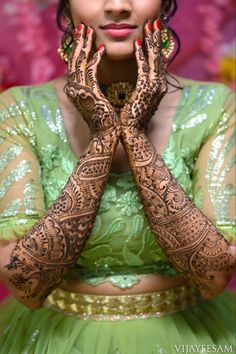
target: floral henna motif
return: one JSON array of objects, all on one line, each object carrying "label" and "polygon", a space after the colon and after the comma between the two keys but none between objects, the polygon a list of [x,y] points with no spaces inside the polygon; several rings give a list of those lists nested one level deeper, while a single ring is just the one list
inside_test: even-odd
[{"label": "floral henna motif", "polygon": [[[165,67],[156,50],[159,44],[158,27],[154,25],[154,32],[153,37],[147,26],[146,31],[146,44],[148,56],[149,75],[142,69],[147,66],[140,62],[146,60],[144,56],[138,54],[143,48],[136,46],[136,55],[138,66],[138,79],[136,89],[129,101],[122,111],[120,117],[122,128],[121,139],[128,157],[133,174],[143,202],[145,212],[152,230],[158,242],[178,271],[195,283],[205,297],[210,297],[223,290],[226,284],[229,271],[235,264],[235,260],[229,250],[229,244],[200,210],[195,206],[182,189],[171,173],[161,157],[156,151],[146,136],[145,130],[154,110],[156,109],[166,90]],[[217,276],[221,273],[226,278],[224,285],[218,285]]]},{"label": "floral henna motif", "polygon": [[[235,260],[229,251],[229,244],[200,210],[191,201],[171,174],[161,157],[155,150],[144,133],[142,136],[143,140],[140,145],[141,133],[138,135],[123,131],[123,142],[143,203],[145,213],[149,221],[150,226],[158,242],[177,270],[192,281],[201,291],[206,297],[211,296],[216,292],[217,276],[219,272],[225,272],[226,282],[227,280],[227,274],[235,264]],[[149,156],[153,158],[147,159],[147,149],[149,152]]]},{"label": "floral henna motif", "polygon": [[[87,149],[82,155],[76,167],[58,198],[43,218],[36,223],[16,246],[12,253],[9,264],[5,267],[8,271],[8,281],[19,300],[25,303],[29,299],[35,303],[36,307],[40,306],[51,291],[60,284],[64,276],[75,263],[84,246],[91,231],[109,173],[112,159],[118,142],[117,125],[115,113],[109,103],[100,92],[96,77],[97,67],[102,55],[98,52],[87,66],[87,58],[91,48],[92,32],[85,42],[81,31],[75,50],[69,64],[69,78],[65,90],[83,116],[91,130],[91,140]],[[87,76],[91,82],[84,81]],[[84,42],[82,46],[80,41]]]},{"label": "floral henna motif", "polygon": [[104,52],[104,47],[101,48],[92,58],[88,63],[88,58],[92,47],[93,33],[93,29],[91,28],[88,35],[84,36],[84,26],[82,25],[80,31],[77,36],[76,41],[77,49],[73,51],[73,55],[68,71],[68,81],[65,90],[66,94],[78,109],[87,123],[93,135],[111,130],[117,125],[117,116],[112,106],[102,93],[99,86],[96,74],[98,73],[93,69],[98,66]]},{"label": "floral henna motif", "polygon": [[151,118],[158,107],[161,100],[167,91],[166,67],[161,55],[157,49],[160,48],[161,44],[160,34],[156,24],[154,26],[154,33],[152,33],[147,25],[145,27],[146,36],[145,41],[148,58],[146,59],[141,45],[136,41],[135,46],[136,60],[138,64],[138,77],[136,87],[128,103],[124,107],[121,114],[120,121],[124,129],[128,128],[132,131],[146,131],[148,125]]},{"label": "floral henna motif", "polygon": [[96,154],[83,157],[83,161],[79,162],[68,182],[61,194],[44,217],[29,231],[23,239],[19,241],[11,256],[10,263],[6,266],[9,271],[9,282],[17,289],[19,299],[36,298],[41,304],[46,296],[62,281],[63,277],[75,263],[77,258],[82,250],[91,231],[100,202],[103,190],[109,173],[112,156],[117,142],[113,142],[111,153]]}]

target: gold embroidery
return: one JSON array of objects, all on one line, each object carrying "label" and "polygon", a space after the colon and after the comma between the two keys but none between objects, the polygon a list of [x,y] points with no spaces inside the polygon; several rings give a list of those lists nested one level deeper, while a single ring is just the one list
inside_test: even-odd
[{"label": "gold embroidery", "polygon": [[151,317],[159,317],[185,310],[195,305],[201,301],[201,298],[197,290],[191,284],[186,284],[172,289],[149,293],[126,295],[106,295],[82,294],[70,292],[57,288],[49,295],[44,304],[47,307],[55,311],[63,312],[69,315],[73,315],[77,316],[81,319],[100,320],[113,320],[143,319]]}]

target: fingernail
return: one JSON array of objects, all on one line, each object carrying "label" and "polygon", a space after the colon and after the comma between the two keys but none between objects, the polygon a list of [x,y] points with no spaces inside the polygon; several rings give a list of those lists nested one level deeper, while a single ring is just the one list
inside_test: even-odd
[{"label": "fingernail", "polygon": [[83,27],[82,23],[81,23],[77,26],[77,30],[80,32],[81,31]]},{"label": "fingernail", "polygon": [[138,46],[141,46],[142,44],[141,38],[139,37],[138,36],[137,41]]},{"label": "fingernail", "polygon": [[78,25],[74,31],[74,36],[75,38],[78,37],[79,33],[79,31],[80,33],[83,27],[83,25],[81,24],[79,25]]},{"label": "fingernail", "polygon": [[101,44],[98,49],[99,52],[102,52],[104,50],[105,46],[104,44]]},{"label": "fingernail", "polygon": [[157,19],[156,21],[156,25],[159,30],[161,27],[161,23],[160,19]]},{"label": "fingernail", "polygon": [[79,33],[80,32],[76,29],[75,29],[73,34],[75,38],[78,37]]},{"label": "fingernail", "polygon": [[88,28],[86,33],[86,37],[87,35],[88,37],[91,32],[91,28]]},{"label": "fingernail", "polygon": [[147,24],[148,30],[151,32],[153,29],[153,25],[151,21],[150,20]]}]

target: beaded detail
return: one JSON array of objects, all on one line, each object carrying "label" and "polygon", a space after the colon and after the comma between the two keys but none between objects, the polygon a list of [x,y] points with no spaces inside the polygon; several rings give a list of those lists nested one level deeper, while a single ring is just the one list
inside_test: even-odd
[{"label": "beaded detail", "polygon": [[172,289],[140,294],[118,295],[106,295],[84,294],[70,292],[62,289],[56,289],[49,295],[44,304],[48,308],[52,310],[65,313],[68,315],[72,315],[77,316],[81,319],[86,320],[103,320],[114,321],[124,319],[122,320],[144,319],[152,317],[159,317],[185,310],[196,305],[201,301],[201,297],[198,291],[190,284],[185,284]]},{"label": "beaded detail", "polygon": [[113,83],[109,86],[101,85],[102,89],[102,90],[109,101],[115,109],[118,114],[119,114],[122,108],[128,101],[134,89],[134,87],[131,83],[127,82],[116,82],[118,83]]}]

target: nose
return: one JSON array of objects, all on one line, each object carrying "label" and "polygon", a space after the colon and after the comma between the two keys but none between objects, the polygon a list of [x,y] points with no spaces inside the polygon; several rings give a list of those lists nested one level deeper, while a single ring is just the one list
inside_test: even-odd
[{"label": "nose", "polygon": [[131,7],[131,0],[107,0],[105,3],[104,9],[105,13],[111,17],[125,17],[129,16],[130,13],[132,8]]}]

